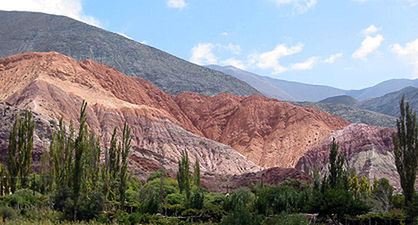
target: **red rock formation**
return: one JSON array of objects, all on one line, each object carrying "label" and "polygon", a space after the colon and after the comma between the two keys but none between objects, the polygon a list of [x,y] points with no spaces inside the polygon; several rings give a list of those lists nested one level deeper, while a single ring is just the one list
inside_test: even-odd
[{"label": "red rock formation", "polygon": [[258,171],[262,169],[230,147],[202,137],[200,132],[172,99],[170,95],[163,92],[150,83],[144,80],[131,78],[105,65],[90,60],[78,62],[73,59],[57,53],[27,53],[0,59],[0,101],[6,102],[18,108],[28,108],[40,114],[57,119],[63,116],[68,125],[69,120],[77,121],[82,100],[88,101],[87,120],[88,126],[101,136],[103,141],[110,140],[110,134],[115,126],[121,127],[126,120],[131,127],[134,138],[132,143],[134,147],[130,157],[132,167],[136,169],[138,174],[145,175],[151,171],[162,167],[169,171],[175,171],[177,167],[176,163],[182,151],[188,150],[192,164],[197,156],[200,160],[202,173],[240,174],[245,172]]},{"label": "red rock formation", "polygon": [[387,178],[393,186],[400,188],[399,178],[396,169],[393,151],[392,135],[395,130],[391,128],[369,126],[364,124],[352,124],[345,128],[334,132],[324,141],[319,145],[309,150],[297,163],[296,168],[305,171],[312,169],[315,165],[321,172],[326,172],[329,161],[329,155],[331,143],[334,137],[339,146],[339,151],[343,152],[346,156],[349,169],[353,169],[360,175],[364,175],[371,179],[376,178]]},{"label": "red rock formation", "polygon": [[204,136],[209,138],[231,146],[254,162],[266,168],[278,166],[281,167],[293,167],[299,159],[302,156],[311,148],[322,142],[332,131],[343,128],[350,123],[340,118],[313,108],[303,108],[284,102],[258,95],[246,97],[223,94],[211,97],[194,94],[180,94],[173,97],[179,106],[188,116],[194,125],[202,132]]}]

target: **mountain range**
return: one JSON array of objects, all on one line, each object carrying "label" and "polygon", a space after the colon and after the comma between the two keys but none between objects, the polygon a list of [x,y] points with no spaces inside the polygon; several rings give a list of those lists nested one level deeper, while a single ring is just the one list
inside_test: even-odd
[{"label": "mountain range", "polygon": [[156,85],[167,93],[176,94],[184,92],[190,92],[208,95],[214,95],[222,93],[228,93],[238,95],[245,95],[260,94],[257,90],[242,81],[224,73],[196,65],[157,49],[140,43],[119,35],[78,21],[67,17],[32,12],[0,11],[0,58],[26,52],[47,52],[54,51],[71,57],[79,61],[89,59],[111,66],[128,75],[145,79]]},{"label": "mountain range", "polygon": [[358,90],[345,90],[323,85],[315,85],[289,81],[258,75],[232,66],[227,66],[209,65],[206,67],[229,74],[249,84],[266,96],[276,98],[280,100],[291,101],[300,101],[317,102],[330,97],[345,95],[350,96],[358,100],[364,100],[382,96],[391,92],[397,91],[408,86],[418,87],[418,79],[411,80],[409,79],[395,79],[384,81],[372,87]]},{"label": "mountain range", "polygon": [[[42,145],[49,143],[48,134],[53,127],[52,121],[57,120],[63,116],[66,124],[77,120],[80,105],[83,100],[88,102],[87,115],[87,125],[104,140],[103,145],[109,140],[114,127],[122,125],[125,121],[131,126],[133,138],[132,149],[129,158],[130,167],[138,177],[145,179],[149,173],[164,168],[170,176],[176,176],[177,162],[183,151],[188,151],[192,163],[199,158],[202,174],[202,182],[207,188],[220,191],[225,190],[221,184],[239,185],[261,177],[274,183],[287,178],[277,176],[298,177],[307,177],[299,171],[280,168],[294,168],[304,156],[326,141],[333,134],[349,127],[350,123],[341,118],[313,108],[296,106],[289,103],[259,95],[245,96],[222,94],[211,97],[192,93],[184,93],[176,95],[167,94],[146,80],[125,75],[113,68],[90,60],[79,61],[55,52],[43,53],[33,53],[29,52],[0,59],[0,99],[2,111],[0,137],[5,137],[13,121],[13,112],[21,112],[26,108],[37,114],[36,132],[37,140],[36,145],[38,155],[47,147]],[[371,147],[367,141],[358,142],[355,136],[346,135],[347,142],[346,146],[356,143],[354,153],[347,156],[348,160],[360,157]],[[390,128],[378,128],[386,131],[382,134],[387,139],[372,149],[393,157],[390,134],[394,131]],[[361,171],[371,165],[377,170],[388,165],[380,163],[379,158],[356,162],[357,169]],[[375,129],[367,125],[349,128],[354,135],[358,129],[363,130],[364,136],[373,135],[368,131]],[[7,139],[3,138],[0,144],[2,154],[6,153]],[[380,178],[387,175],[371,171],[367,176]],[[390,174],[394,185],[399,181],[396,175]],[[316,160],[315,153],[309,160]]]},{"label": "mountain range", "polygon": [[[404,93],[415,110],[416,88],[415,80],[394,80],[381,83],[373,87],[360,90],[344,90],[326,86],[304,84],[264,77],[232,67],[209,66],[210,68],[198,66],[154,48],[90,25],[65,17],[40,13],[0,11],[0,58],[0,86],[0,154],[5,155],[7,151],[8,133],[16,114],[22,114],[26,108],[34,112],[35,124],[35,150],[33,156],[35,168],[43,151],[48,148],[51,133],[61,116],[67,125],[78,119],[79,109],[83,101],[87,101],[87,124],[102,140],[102,146],[106,147],[114,127],[121,127],[126,120],[132,130],[132,150],[129,156],[129,166],[139,178],[144,179],[152,172],[162,168],[173,178],[177,172],[177,164],[182,152],[188,152],[192,164],[199,159],[203,185],[209,189],[222,192],[232,187],[249,186],[260,179],[272,185],[289,178],[310,179],[306,173],[313,167],[326,168],[328,148],[332,139],[336,138],[346,153],[348,166],[371,179],[385,177],[398,188],[399,179],[394,169],[392,138],[399,99]],[[294,102],[303,100],[311,102]]]}]

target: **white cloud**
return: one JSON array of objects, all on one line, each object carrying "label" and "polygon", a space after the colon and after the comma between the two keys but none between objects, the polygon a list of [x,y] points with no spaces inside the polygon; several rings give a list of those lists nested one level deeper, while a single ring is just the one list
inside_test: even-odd
[{"label": "white cloud", "polygon": [[400,44],[394,44],[391,48],[391,50],[408,63],[413,65],[415,68],[417,74],[418,72],[418,37],[417,39],[408,43],[407,42],[403,48]]},{"label": "white cloud", "polygon": [[304,13],[317,4],[317,0],[270,0],[274,2],[280,7],[284,5],[292,5],[295,10],[295,12],[300,14]]},{"label": "white cloud", "polygon": [[0,6],[0,10],[12,11],[13,10],[20,11],[24,11],[41,12],[51,14],[67,16],[80,21],[96,26],[100,26],[100,22],[95,18],[91,16],[85,15],[83,11],[81,0],[2,0]]},{"label": "white cloud", "polygon": [[[214,52],[227,51],[235,55],[239,55],[241,52],[241,48],[239,45],[235,45],[231,43],[227,45],[218,44],[210,43],[199,43],[198,45],[193,47],[191,51],[191,55],[190,61],[194,63],[202,65],[209,64],[215,64],[218,62],[218,58],[216,57]],[[236,61],[234,62],[238,65]]]},{"label": "white cloud", "polygon": [[337,59],[343,56],[343,54],[341,53],[335,53],[337,54],[333,54],[328,58],[323,60],[322,62],[330,64],[334,63]]},{"label": "white cloud", "polygon": [[309,70],[313,68],[314,64],[316,64],[317,63],[319,58],[317,57],[310,57],[309,59],[304,62],[296,63],[291,65],[290,68],[292,70]]},{"label": "white cloud", "polygon": [[227,45],[216,45],[227,50],[231,51],[232,53],[237,55],[241,53],[241,47],[239,45],[235,45],[230,43]]},{"label": "white cloud", "polygon": [[366,36],[366,38],[362,41],[361,46],[361,47],[352,54],[352,57],[357,59],[366,60],[368,55],[375,51],[381,44],[384,39],[382,35],[381,34],[377,34],[377,35],[373,37],[371,36]]},{"label": "white cloud", "polygon": [[193,47],[191,51],[192,57],[191,55],[190,61],[192,62],[200,65],[215,64],[218,62],[217,57],[213,54],[212,50],[214,49],[216,45],[211,43],[199,43],[198,45]]},{"label": "white cloud", "polygon": [[171,8],[177,8],[182,9],[186,7],[187,5],[185,1],[183,0],[167,0],[167,6]]},{"label": "white cloud", "polygon": [[284,72],[288,70],[289,69],[285,67],[281,65],[280,66],[279,59],[282,57],[292,55],[301,52],[303,48],[303,44],[298,44],[289,48],[284,45],[285,44],[281,44],[274,47],[276,48],[271,51],[266,52],[259,54],[253,54],[249,56],[249,58],[250,64],[254,64],[258,67],[262,69],[273,69],[273,74],[283,73]]},{"label": "white cloud", "polygon": [[228,32],[224,32],[220,34],[223,36],[228,36],[229,35]]},{"label": "white cloud", "polygon": [[230,65],[240,69],[245,69],[246,67],[246,66],[243,61],[233,58],[230,58],[221,62],[222,65]]},{"label": "white cloud", "polygon": [[362,33],[367,36],[368,35],[370,35],[376,33],[380,30],[382,29],[378,28],[374,25],[370,25],[369,27],[364,30],[363,31]]}]

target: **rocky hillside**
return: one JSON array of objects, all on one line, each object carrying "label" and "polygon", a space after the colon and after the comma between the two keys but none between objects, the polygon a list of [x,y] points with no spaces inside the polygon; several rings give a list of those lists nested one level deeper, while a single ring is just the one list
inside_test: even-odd
[{"label": "rocky hillside", "polygon": [[[88,101],[87,118],[88,126],[101,136],[101,140],[110,140],[110,134],[115,126],[121,127],[126,120],[132,128],[133,140],[133,150],[130,156],[130,163],[138,175],[145,176],[150,172],[162,168],[166,169],[172,175],[177,168],[177,161],[182,151],[188,151],[192,162],[199,158],[202,174],[238,174],[258,171],[262,169],[230,147],[200,136],[201,132],[195,127],[170,96],[145,80],[129,77],[108,66],[88,60],[80,62],[58,53],[27,53],[0,59],[0,101],[22,109],[27,108],[48,118],[58,119],[63,115],[67,124],[71,120],[76,122],[82,100]],[[1,117],[5,129],[10,128],[13,122],[12,117]]]},{"label": "rocky hillside", "polygon": [[303,102],[291,102],[292,104],[301,106],[306,107],[310,106],[319,110],[328,112],[329,113],[343,118],[352,123],[362,123],[367,124],[373,126],[392,127],[396,127],[396,117],[391,116],[364,109],[361,109],[354,107],[342,104],[325,103]]},{"label": "rocky hillside", "polygon": [[353,124],[343,129],[334,132],[324,141],[319,145],[312,148],[300,159],[295,168],[305,171],[316,167],[321,171],[326,171],[329,160],[329,153],[333,137],[339,145],[339,151],[345,153],[349,169],[353,169],[360,175],[364,175],[371,179],[376,178],[387,178],[393,186],[400,188],[399,178],[394,162],[394,158],[392,136],[395,130],[391,128],[377,127],[370,126],[363,124]]},{"label": "rocky hillside", "polygon": [[260,93],[244,82],[218,71],[196,65],[154,48],[129,39],[117,34],[68,18],[68,17],[29,12],[15,12],[0,11],[0,58],[26,52],[44,52],[55,51],[71,57],[79,61],[89,59],[108,65],[130,76],[143,78],[153,83],[166,92],[174,94],[185,92],[190,92],[208,95],[215,95],[221,93],[229,93],[237,95],[249,95]]},{"label": "rocky hillside", "polygon": [[225,94],[210,97],[194,94],[181,94],[173,97],[181,109],[185,112],[192,122],[202,133],[206,137],[228,145],[232,147],[251,160],[259,165],[267,168],[272,167],[293,167],[301,156],[309,149],[326,139],[332,131],[343,128],[349,124],[348,122],[343,119],[315,109],[310,107],[306,108],[295,106],[289,103],[284,102],[258,95],[248,97],[236,96]]}]

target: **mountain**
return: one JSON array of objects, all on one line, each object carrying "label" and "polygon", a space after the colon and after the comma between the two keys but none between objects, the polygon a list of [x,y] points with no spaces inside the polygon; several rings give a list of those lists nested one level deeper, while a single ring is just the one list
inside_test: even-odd
[{"label": "mountain", "polygon": [[79,61],[89,59],[111,66],[125,74],[135,77],[139,77],[150,81],[166,92],[173,94],[185,92],[190,92],[208,95],[215,95],[221,93],[229,93],[237,95],[247,95],[258,94],[259,92],[244,82],[224,73],[193,64],[152,47],[142,44],[119,35],[66,17],[32,12],[18,12],[0,11],[0,57],[4,57],[25,52],[44,52],[55,51],[73,58]]},{"label": "mountain", "polygon": [[375,127],[362,124],[351,124],[345,128],[334,132],[324,141],[319,145],[309,150],[297,163],[296,168],[305,171],[311,170],[315,168],[324,173],[327,169],[327,163],[330,161],[328,156],[333,138],[339,145],[339,150],[345,154],[348,168],[354,170],[360,175],[364,175],[370,179],[374,179],[387,178],[393,186],[399,188],[400,184],[399,177],[396,170],[393,148],[392,136],[396,129],[381,127]]},{"label": "mountain", "polygon": [[165,93],[149,82],[139,78],[132,78],[106,65],[89,60],[79,62],[71,58],[55,52],[49,53],[26,53],[0,59],[0,120],[0,153],[4,156],[6,152],[8,131],[12,125],[15,113],[22,114],[26,108],[34,111],[35,125],[35,148],[33,156],[35,166],[39,164],[40,154],[48,145],[51,131],[54,127],[55,121],[63,116],[65,124],[78,119],[80,105],[83,100],[88,101],[87,116],[87,124],[103,141],[102,145],[106,145],[115,126],[120,127],[126,121],[131,127],[133,139],[131,152],[129,156],[129,166],[139,178],[144,179],[152,172],[162,168],[166,170],[169,176],[175,176],[179,157],[183,151],[188,151],[191,165],[199,158],[203,185],[211,190],[223,191],[251,184],[260,179],[267,183],[276,184],[287,178],[309,179],[306,174],[300,171],[317,164],[326,167],[330,141],[334,136],[349,159],[349,165],[371,178],[380,176],[388,178],[397,185],[397,177],[394,168],[391,140],[394,129],[349,123],[343,119],[310,107],[305,108],[260,95],[240,96],[221,94],[213,97],[191,93],[172,95]]},{"label": "mountain", "polygon": [[384,81],[374,86],[367,88],[359,90],[355,90],[347,91],[347,95],[351,96],[359,100],[366,100],[366,99],[379,97],[389,93],[398,91],[406,87],[410,86],[414,87],[418,87],[418,79],[410,80],[412,79],[393,79],[385,81]]},{"label": "mountain", "polygon": [[346,90],[335,88],[329,86],[305,84],[304,83],[294,82],[262,76],[230,66],[209,65],[208,68],[214,69],[231,75],[241,80],[246,82],[265,95],[269,97],[273,97],[280,100],[291,101],[301,101],[316,102],[331,97],[345,95],[350,96],[356,99],[361,100],[372,98],[379,97],[392,92],[398,91],[401,89],[409,86],[418,87],[418,79],[413,80],[407,79],[393,79],[382,82],[374,86],[368,88],[357,90]]},{"label": "mountain", "polygon": [[276,98],[280,100],[294,100],[294,97],[293,97],[279,87],[271,83],[267,77],[260,76],[256,74],[236,68],[237,67],[229,66],[208,65],[207,67],[216,70],[220,71],[233,76],[249,84],[265,95],[269,97]]},{"label": "mountain", "polygon": [[176,168],[176,161],[182,151],[187,149],[193,163],[196,156],[201,162],[203,172],[213,173],[236,174],[256,171],[264,167],[292,167],[307,150],[327,137],[334,130],[341,129],[349,124],[346,120],[312,108],[304,108],[259,95],[246,97],[227,94],[221,94],[212,97],[190,93],[175,95],[169,95],[143,79],[129,77],[106,65],[89,60],[79,62],[61,54],[53,52],[49,53],[26,53],[0,59],[0,100],[18,108],[28,108],[36,112],[55,119],[60,118],[62,114],[66,122],[77,121],[79,108],[83,99],[89,103],[87,122],[90,127],[105,140],[109,140],[114,126],[121,126],[125,120],[132,126],[132,133],[135,137],[133,144],[138,150],[133,153],[138,159],[133,161],[133,165],[141,159],[144,152],[152,153],[155,159],[161,158],[167,160],[165,167],[169,172]]},{"label": "mountain", "polygon": [[[172,176],[177,169],[177,160],[183,151],[188,152],[193,163],[197,157],[200,162],[202,174],[219,174],[228,175],[260,171],[262,168],[249,160],[230,147],[201,136],[201,131],[197,129],[179,107],[169,94],[165,93],[152,84],[142,79],[129,77],[106,65],[89,60],[78,62],[71,58],[55,52],[49,53],[26,53],[0,59],[0,102],[5,102],[12,107],[20,109],[29,109],[48,118],[57,119],[64,117],[64,122],[68,125],[70,121],[78,121],[80,107],[83,100],[88,101],[87,116],[87,123],[90,129],[100,136],[102,140],[109,140],[114,127],[121,127],[125,121],[131,126],[133,138],[132,143],[132,151],[130,155],[130,165],[137,175],[144,178],[151,172],[163,168]],[[9,110],[11,117],[1,117],[2,122],[7,124],[1,129],[11,129],[13,120],[13,111]],[[38,122],[35,129],[47,141],[49,136],[39,131]],[[6,109],[2,115],[8,114]],[[4,155],[6,149],[1,149]]]},{"label": "mountain", "polygon": [[331,96],[346,94],[344,90],[339,89],[327,86],[307,84],[283,80],[276,79],[268,77],[262,76],[239,69],[232,66],[226,66],[210,65],[206,67],[220,71],[233,76],[241,80],[246,82],[252,86],[266,96],[276,98],[280,100],[291,101],[311,101],[315,102]]},{"label": "mountain", "polygon": [[301,156],[310,148],[318,144],[328,137],[332,131],[344,128],[349,123],[343,119],[310,107],[304,108],[263,96],[257,95],[246,97],[223,94],[211,97],[188,93],[183,93],[174,97],[175,101],[192,122],[207,138],[229,145],[257,164],[265,168],[274,167],[293,167]]},{"label": "mountain", "polygon": [[323,111],[330,113],[330,114],[338,116],[352,123],[362,123],[373,126],[392,127],[396,127],[396,117],[391,116],[368,110],[354,107],[343,104],[325,103],[303,102],[291,102],[292,104],[304,107],[308,107],[309,106],[317,109]]},{"label": "mountain", "polygon": [[405,95],[405,99],[410,105],[412,110],[416,112],[418,111],[418,88],[412,87],[406,87],[399,91],[393,92],[380,97],[369,99],[361,102],[356,106],[361,108],[370,110],[389,115],[399,117],[400,113],[399,108],[399,103],[403,95]]},{"label": "mountain", "polygon": [[323,100],[319,101],[319,103],[329,103],[338,104],[342,104],[350,106],[353,106],[359,103],[360,102],[356,99],[350,96],[344,95],[339,95],[341,96],[336,96],[327,98]]}]

